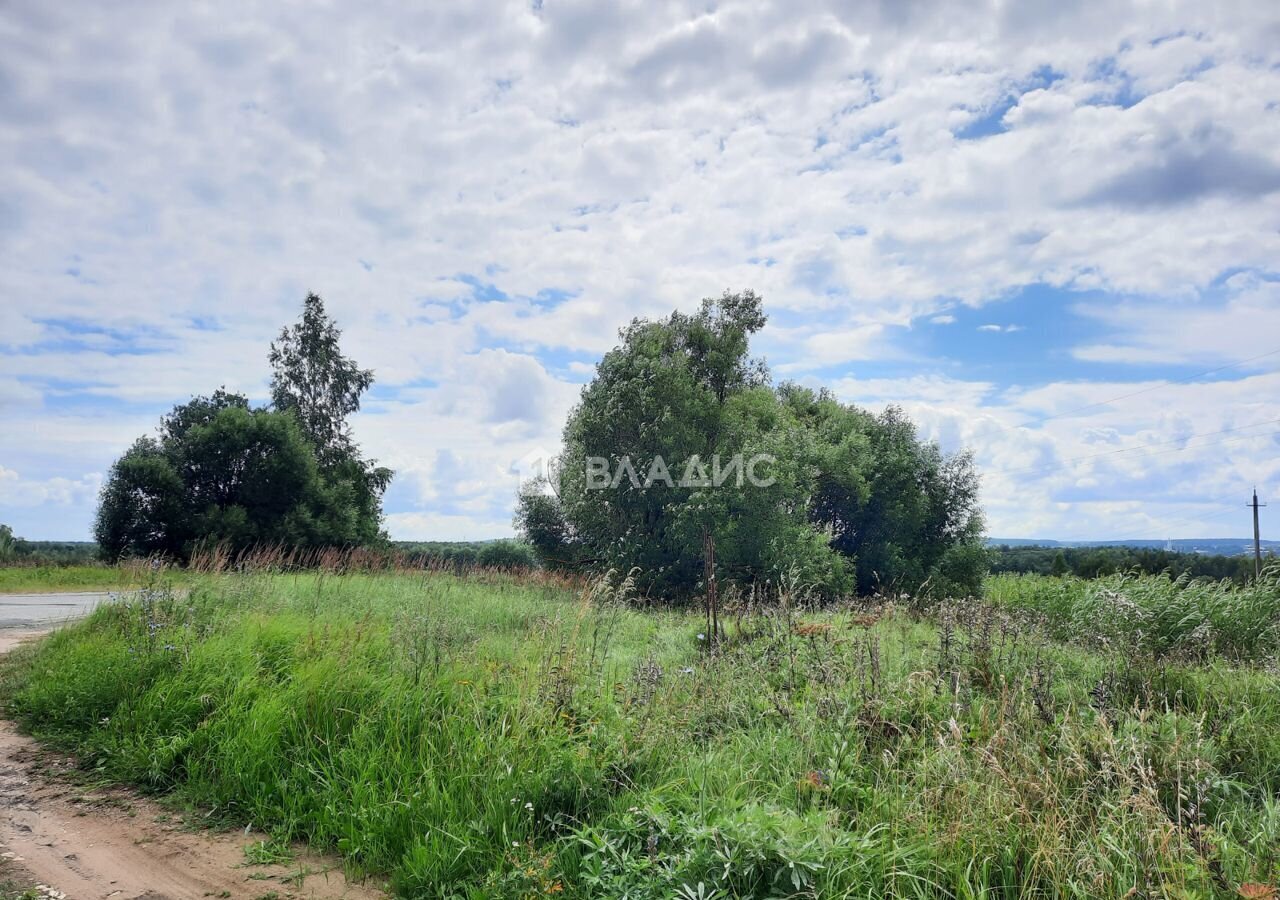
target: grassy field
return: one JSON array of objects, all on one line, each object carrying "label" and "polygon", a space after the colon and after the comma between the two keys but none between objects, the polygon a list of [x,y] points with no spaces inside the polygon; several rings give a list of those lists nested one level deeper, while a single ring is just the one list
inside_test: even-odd
[{"label": "grassy field", "polygon": [[[547,580],[402,574],[241,574],[191,578],[180,595],[159,584],[126,603],[109,606],[5,662],[2,689],[9,713],[36,734],[78,754],[104,777],[135,783],[210,809],[212,822],[255,826],[341,852],[355,870],[389,877],[399,896],[444,898],[1017,897],[1230,897],[1280,879],[1280,688],[1274,668],[1277,581],[1230,595],[1143,580],[1089,585],[1034,578],[995,579],[989,604],[970,601],[917,610],[907,603],[807,612],[797,591],[779,608],[730,610],[725,645],[709,653],[700,614],[634,608],[622,588],[580,588]],[[1269,605],[1240,628],[1223,617],[1252,603]],[[1179,615],[1160,620],[1159,597],[1181,604]]]},{"label": "grassy field", "polygon": [[1029,613],[1039,618],[1051,638],[1103,649],[1112,646],[1160,659],[1205,660],[1220,658],[1238,662],[1274,663],[1280,650],[1280,564],[1271,563],[1256,584],[1241,586],[1228,582],[1123,574],[1090,579],[1013,575],[993,576],[986,583],[986,597],[1008,610]]},{"label": "grassy field", "polygon": [[[142,564],[110,566],[100,564],[0,566],[0,593],[34,593],[119,590],[140,587],[155,579],[155,573]],[[164,576],[170,580],[182,578],[184,573],[170,569]]]}]

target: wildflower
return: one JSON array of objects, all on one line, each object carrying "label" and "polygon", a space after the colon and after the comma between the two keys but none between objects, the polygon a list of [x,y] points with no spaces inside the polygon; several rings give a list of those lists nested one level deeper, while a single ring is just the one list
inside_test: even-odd
[{"label": "wildflower", "polygon": [[704,633],[698,633],[697,638],[698,640],[703,641],[707,638],[706,637]]},{"label": "wildflower", "polygon": [[524,808],[529,811],[533,811],[533,805],[531,802],[527,802],[524,804]]},{"label": "wildflower", "polygon": [[1275,888],[1271,886],[1254,883],[1243,883],[1237,890],[1237,894],[1241,897],[1253,900],[1274,900],[1277,893]]}]

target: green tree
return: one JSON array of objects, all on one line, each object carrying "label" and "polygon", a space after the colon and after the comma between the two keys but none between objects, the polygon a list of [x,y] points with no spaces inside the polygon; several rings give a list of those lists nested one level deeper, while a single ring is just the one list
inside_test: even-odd
[{"label": "green tree", "polygon": [[791,408],[813,434],[815,479],[809,505],[811,520],[831,534],[831,545],[849,560],[856,560],[858,592],[905,591],[943,595],[976,593],[988,563],[981,545],[983,522],[979,505],[979,482],[970,454],[944,455],[936,444],[919,440],[913,423],[895,406],[878,415],[841,403],[827,392],[785,385],[781,390]]},{"label": "green tree", "polygon": [[[517,503],[516,524],[545,565],[629,571],[638,567],[641,589],[668,596],[688,595],[702,588],[705,534],[714,537],[718,575],[745,585],[791,573],[830,596],[857,588],[969,592],[977,589],[987,562],[979,542],[982,522],[977,506],[977,479],[968,455],[944,456],[936,445],[917,440],[913,424],[896,409],[876,417],[822,393],[791,385],[771,386],[765,364],[748,356],[748,341],[766,322],[758,295],[747,292],[708,299],[694,315],[675,313],[660,322],[637,320],[620,333],[621,344],[605,356],[566,424],[559,477],[551,491],[545,481],[524,486]],[[769,483],[680,484],[692,460],[711,468],[719,460],[768,458]],[[605,490],[592,483],[594,460],[604,460],[611,479]],[[660,457],[676,484],[654,476]]]},{"label": "green tree", "polygon": [[590,564],[585,555],[588,551],[585,542],[577,537],[566,517],[559,497],[555,492],[560,483],[558,475],[550,477],[541,475],[521,485],[513,523],[529,545],[537,559],[544,565],[555,569],[576,570]]},{"label": "green tree", "polygon": [[477,564],[482,567],[505,570],[518,570],[534,568],[538,563],[531,548],[527,543],[511,540],[497,540],[483,544],[477,555]]},{"label": "green tree", "polygon": [[1050,574],[1055,577],[1062,577],[1069,573],[1069,569],[1065,555],[1062,550],[1058,550],[1053,556],[1050,568]]},{"label": "green tree", "polygon": [[[518,501],[517,524],[545,564],[638,570],[642,590],[684,596],[696,590],[703,576],[703,535],[708,532],[719,545],[718,564],[728,574],[743,581],[775,574],[769,567],[804,550],[814,553],[803,505],[787,504],[784,494],[804,479],[795,445],[798,433],[778,424],[786,414],[769,387],[766,367],[748,355],[748,341],[766,322],[759,297],[751,292],[706,299],[692,316],[677,312],[661,322],[637,320],[621,332],[621,345],[606,355],[564,428],[565,450],[559,465],[558,493],[547,492],[545,483],[525,486]],[[717,487],[695,484],[700,473],[715,479],[717,456],[726,469],[734,457],[745,459],[763,453],[775,455],[774,485],[760,490],[738,482],[737,474]],[[607,490],[592,488],[592,461],[604,461],[610,475],[618,476]],[[833,568],[830,550],[818,550],[827,560],[809,568],[830,573]]]},{"label": "green tree", "polygon": [[348,417],[360,409],[361,398],[373,384],[374,374],[343,354],[340,345],[341,330],[326,313],[322,299],[312,292],[305,298],[302,318],[295,325],[283,328],[277,340],[271,344],[268,357],[273,373],[271,384],[272,405],[276,410],[293,415],[314,447],[324,478],[342,495],[334,501],[348,503],[363,532],[368,522],[381,522],[381,500],[394,472],[362,458],[351,436]]},{"label": "green tree", "polygon": [[156,437],[142,437],[114,464],[103,487],[94,529],[103,557],[158,554],[184,560],[201,544],[223,544],[236,551],[264,543],[308,547],[375,544],[386,540],[381,528],[381,497],[393,473],[359,457],[345,418],[359,408],[359,397],[371,385],[372,375],[341,355],[337,342],[339,332],[316,295],[308,296],[302,322],[285,330],[270,351],[275,409],[254,409],[246,397],[219,389],[210,396],[194,398],[163,417]]},{"label": "green tree", "polygon": [[371,387],[374,378],[372,370],[361,369],[354,361],[343,355],[339,342],[341,333],[336,324],[326,313],[322,299],[312,292],[305,298],[302,319],[294,325],[283,328],[278,339],[270,345],[269,360],[273,373],[271,388],[272,403],[277,410],[293,413],[322,460],[349,455],[353,448],[347,417],[359,410],[361,397]]},{"label": "green tree", "polygon": [[4,524],[0,524],[0,561],[10,561],[16,554],[16,540],[10,526]]},{"label": "green tree", "polygon": [[95,536],[106,559],[156,554],[185,560],[199,543],[224,544],[235,551],[262,544],[301,546],[359,543],[362,536],[343,506],[332,501],[333,488],[321,479],[313,452],[292,416],[233,402],[221,405],[212,398],[196,398],[164,419],[160,438],[142,437],[114,464],[104,484],[95,523]]},{"label": "green tree", "polygon": [[156,554],[177,558],[182,556],[193,535],[190,512],[186,506],[183,485],[171,458],[156,438],[140,437],[113,465],[102,486],[94,527],[94,535],[104,558],[112,562],[124,556],[142,556]]}]

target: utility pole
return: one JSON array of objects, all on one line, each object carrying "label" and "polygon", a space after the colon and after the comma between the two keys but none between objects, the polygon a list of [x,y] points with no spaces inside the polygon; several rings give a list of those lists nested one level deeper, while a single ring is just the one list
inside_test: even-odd
[{"label": "utility pole", "polygon": [[1254,545],[1255,565],[1255,581],[1260,576],[1261,564],[1259,515],[1258,511],[1260,506],[1266,506],[1266,504],[1259,504],[1255,486],[1253,493],[1252,503],[1246,505],[1252,508],[1253,514]]}]

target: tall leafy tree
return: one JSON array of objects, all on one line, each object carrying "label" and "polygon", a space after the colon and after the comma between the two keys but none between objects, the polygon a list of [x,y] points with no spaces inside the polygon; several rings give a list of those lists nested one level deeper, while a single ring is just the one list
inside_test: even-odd
[{"label": "tall leafy tree", "polygon": [[374,378],[372,370],[362,369],[351,359],[343,355],[339,342],[341,333],[336,324],[326,313],[322,299],[312,292],[305,298],[302,319],[294,325],[283,328],[279,338],[270,345],[269,361],[273,371],[271,394],[274,408],[294,414],[303,430],[313,443],[320,458],[326,461],[352,453],[353,445],[347,420],[348,416],[359,410],[361,397],[372,385]]},{"label": "tall leafy tree", "polygon": [[112,560],[126,555],[160,554],[184,559],[201,543],[220,543],[237,550],[266,543],[305,547],[368,544],[383,541],[381,497],[393,473],[361,458],[350,434],[346,417],[358,409],[360,396],[372,384],[372,373],[343,356],[337,343],[340,333],[315,295],[308,296],[300,323],[284,330],[271,350],[273,409],[253,408],[245,396],[221,390],[178,406],[162,419],[156,437],[142,437],[113,465],[101,493],[94,531],[104,556]]},{"label": "tall leafy tree", "polygon": [[[794,573],[826,595],[894,589],[949,593],[975,591],[983,572],[976,474],[967,455],[945,456],[936,445],[918,440],[913,424],[896,409],[876,415],[838,401],[828,393],[790,385],[772,386],[765,365],[749,356],[749,339],[766,324],[759,296],[748,292],[707,299],[693,315],[675,313],[660,322],[637,320],[620,333],[620,345],[604,357],[565,426],[558,491],[548,491],[545,484],[526,485],[518,500],[516,523],[547,565],[641,570],[640,584],[656,593],[678,597],[700,590],[711,536],[717,576],[746,584]],[[646,482],[652,461],[661,457],[668,466],[681,466],[691,458],[747,459],[764,453],[770,459],[768,484],[673,485]],[[629,459],[642,484],[616,476],[607,489],[591,489],[589,459],[604,458],[615,477]]]},{"label": "tall leafy tree", "polygon": [[[688,595],[703,586],[708,536],[717,547],[717,570],[743,581],[773,576],[793,562],[820,576],[834,591],[842,585],[843,567],[822,541],[815,541],[802,499],[808,478],[801,452],[805,439],[769,387],[767,368],[749,355],[749,339],[766,324],[760,297],[749,291],[706,299],[694,314],[675,313],[660,322],[637,320],[620,332],[621,344],[602,359],[566,425],[557,496],[535,486],[525,487],[518,504],[517,523],[545,563],[628,570],[638,568],[641,588],[664,595]],[[773,485],[767,488],[738,483],[737,473],[715,486],[717,456],[724,472],[735,458],[747,459],[763,452],[774,457]],[[613,483],[603,491],[592,486],[590,460],[606,460]]]},{"label": "tall leafy tree", "polygon": [[178,407],[164,419],[158,437],[142,437],[113,465],[104,484],[95,523],[95,536],[106,559],[156,554],[184,560],[199,543],[222,544],[237,550],[261,544],[316,546],[362,542],[359,530],[351,527],[344,509],[330,502],[331,488],[321,478],[312,447],[291,415],[251,408],[243,396],[222,394],[217,399],[200,397]]},{"label": "tall leafy tree", "polygon": [[351,436],[348,417],[360,409],[361,398],[373,384],[374,374],[343,354],[340,345],[341,330],[327,314],[322,299],[313,292],[305,298],[302,317],[295,325],[283,328],[278,339],[270,345],[269,362],[273,371],[271,390],[273,408],[294,416],[314,447],[324,478],[337,488],[358,522],[381,522],[381,500],[394,472],[362,457]]},{"label": "tall leafy tree", "polygon": [[976,590],[986,560],[980,546],[983,522],[979,506],[978,479],[969,454],[944,455],[935,443],[918,440],[914,424],[895,406],[878,415],[841,403],[828,393],[789,386],[784,390],[789,402],[815,436],[819,456],[810,508],[813,521],[830,531],[832,546],[849,558],[857,560],[859,592],[923,589],[939,593],[968,593]]}]

